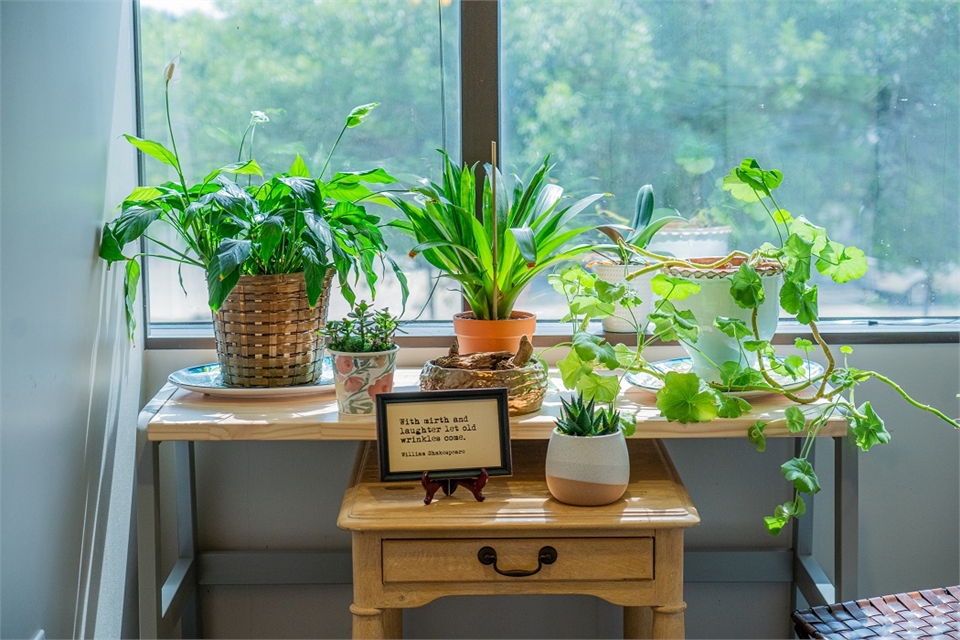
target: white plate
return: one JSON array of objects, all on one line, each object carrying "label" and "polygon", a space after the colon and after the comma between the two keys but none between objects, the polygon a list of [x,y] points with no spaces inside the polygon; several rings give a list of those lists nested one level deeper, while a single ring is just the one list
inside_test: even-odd
[{"label": "white plate", "polygon": [[[813,361],[805,360],[800,372],[800,377],[796,379],[770,371],[770,376],[786,390],[796,389],[803,386],[812,380],[816,380],[822,376],[824,371],[822,365]],[[692,361],[690,357],[677,358],[649,363],[655,368],[665,374],[669,372],[686,373],[692,369]],[[626,377],[627,381],[638,387],[654,393],[661,389],[663,385],[661,380],[652,375],[644,373],[629,373]],[[742,397],[768,395],[771,391],[753,389],[744,391],[727,390],[726,393]],[[777,360],[782,362],[785,358],[777,355]]]},{"label": "white plate", "polygon": [[223,385],[219,364],[214,363],[181,369],[168,375],[168,381],[185,389],[213,396],[223,396],[253,398],[271,398],[310,395],[334,390],[333,366],[330,357],[325,357],[322,364],[322,372],[320,380],[316,384],[280,387],[232,387]]}]

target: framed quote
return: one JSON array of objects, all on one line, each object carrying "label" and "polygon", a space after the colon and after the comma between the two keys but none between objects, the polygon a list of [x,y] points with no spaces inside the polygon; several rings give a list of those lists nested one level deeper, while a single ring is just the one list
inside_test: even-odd
[{"label": "framed quote", "polygon": [[425,470],[435,479],[477,476],[484,468],[489,476],[507,476],[512,474],[507,393],[506,388],[382,393],[377,395],[377,430],[381,481],[419,480]]}]

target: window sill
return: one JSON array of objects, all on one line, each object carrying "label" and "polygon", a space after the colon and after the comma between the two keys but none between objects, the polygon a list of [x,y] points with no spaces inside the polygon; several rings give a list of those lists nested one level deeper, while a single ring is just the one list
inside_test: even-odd
[{"label": "window sill", "polygon": [[[960,318],[879,318],[874,319],[826,320],[818,324],[821,334],[828,344],[960,344]],[[146,343],[146,349],[193,350],[212,350],[216,347],[211,323],[201,324],[184,324],[152,325]],[[405,333],[398,336],[397,343],[403,348],[448,348],[454,338],[451,322],[419,322],[405,328]],[[545,321],[538,324],[534,342],[535,348],[546,348],[569,340],[570,331],[566,324]],[[781,321],[774,344],[792,344],[797,337],[810,338],[810,331],[793,321]],[[622,342],[629,345],[636,344],[633,335],[611,333],[604,336],[611,342]],[[602,334],[599,322],[590,328],[597,333]]]}]

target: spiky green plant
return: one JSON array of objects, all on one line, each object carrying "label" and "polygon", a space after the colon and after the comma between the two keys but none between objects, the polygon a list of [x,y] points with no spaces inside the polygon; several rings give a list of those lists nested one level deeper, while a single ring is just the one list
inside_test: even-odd
[{"label": "spiky green plant", "polygon": [[[458,282],[471,309],[477,319],[508,319],[518,296],[534,277],[555,264],[575,257],[594,248],[594,243],[567,246],[578,236],[597,227],[591,226],[572,227],[574,217],[606,194],[594,194],[565,205],[562,199],[563,189],[547,179],[551,166],[547,156],[527,184],[516,177],[511,191],[501,173],[486,165],[487,175],[483,184],[482,213],[477,217],[474,167],[461,167],[452,162],[445,152],[443,156],[443,174],[441,185],[424,180],[422,186],[411,189],[416,201],[388,195],[407,218],[390,223],[417,241],[410,253],[411,257],[420,254],[443,275]],[[492,182],[496,184],[496,199],[493,198]]]},{"label": "spiky green plant", "polygon": [[611,407],[596,407],[594,398],[585,403],[582,393],[579,393],[570,400],[561,397],[561,414],[555,425],[558,432],[564,435],[584,437],[610,435],[615,433],[619,430],[624,430],[626,435],[633,435],[626,433],[628,427],[627,423],[621,420],[620,413]]}]

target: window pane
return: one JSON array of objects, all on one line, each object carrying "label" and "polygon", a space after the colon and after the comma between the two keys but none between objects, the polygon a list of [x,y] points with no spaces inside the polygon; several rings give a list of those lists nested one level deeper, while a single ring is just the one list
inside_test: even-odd
[{"label": "window pane", "polygon": [[[178,53],[182,57],[182,80],[170,90],[174,135],[188,181],[198,181],[211,170],[237,160],[238,144],[254,110],[264,111],[271,121],[257,126],[252,142],[253,154],[268,176],[288,169],[298,152],[316,177],[351,108],[371,102],[381,103],[361,125],[347,130],[324,177],[329,178],[335,170],[355,171],[381,166],[409,186],[416,176],[430,176],[440,168],[437,148],[459,149],[459,4],[452,0],[381,0],[345,1],[261,0],[212,2],[197,0],[142,0],[141,27],[145,136],[170,146],[164,112],[164,68]],[[149,318],[152,323],[211,321],[203,272],[190,266],[182,269],[185,298],[175,262],[149,259]],[[412,243],[389,228],[384,231],[393,256],[411,280],[407,317],[413,317],[425,303],[435,277],[423,261],[406,257]],[[439,287],[421,319],[448,319],[460,306],[459,294]],[[399,311],[399,288],[391,275],[378,289],[377,304]],[[147,185],[177,178],[163,164],[147,159]],[[329,316],[338,318],[347,310],[345,301],[334,295]],[[396,215],[393,209],[367,204],[368,211],[387,219]]]},{"label": "window pane", "polygon": [[[749,250],[776,238],[763,211],[741,209],[718,185],[744,157],[755,157],[765,169],[781,169],[786,179],[776,195],[782,208],[827,227],[838,241],[861,248],[868,254],[872,271],[860,281],[839,288],[821,283],[820,306],[822,317],[960,316],[958,125],[960,3],[908,0],[818,1],[660,0],[502,0],[502,146],[505,168],[519,172],[548,153],[557,164],[555,176],[568,193],[610,192],[603,209],[628,217],[640,185],[653,184],[658,204],[709,224],[731,226],[727,248]],[[563,310],[544,281],[532,293],[526,307],[559,317]]]}]

